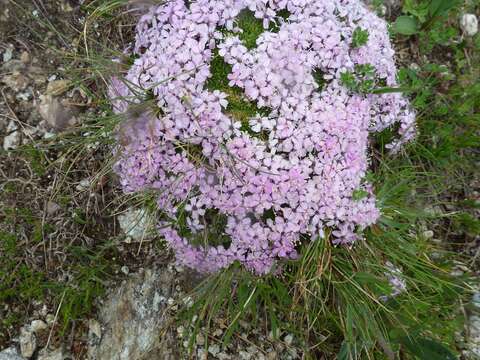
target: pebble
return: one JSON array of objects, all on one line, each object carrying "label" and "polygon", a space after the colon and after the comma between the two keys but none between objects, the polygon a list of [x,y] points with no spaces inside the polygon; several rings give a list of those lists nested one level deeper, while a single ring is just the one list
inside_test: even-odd
[{"label": "pebble", "polygon": [[478,21],[477,17],[473,14],[470,14],[466,13],[468,14],[463,14],[460,19],[460,26],[465,35],[469,36],[473,36],[477,34],[478,30]]},{"label": "pebble", "polygon": [[5,63],[9,61],[13,58],[13,48],[9,46],[4,52],[3,55],[3,62]]},{"label": "pebble", "polygon": [[58,96],[61,95],[67,91],[70,85],[70,81],[63,79],[61,80],[54,80],[48,83],[46,93],[48,95]]},{"label": "pebble", "polygon": [[31,59],[30,54],[26,51],[22,52],[22,53],[20,57],[20,61],[25,64],[26,64],[30,63]]},{"label": "pebble", "polygon": [[252,356],[253,355],[247,352],[242,350],[242,351],[239,352],[240,358],[243,360],[251,360]]},{"label": "pebble", "polygon": [[423,232],[423,236],[425,239],[429,239],[433,238],[434,234],[435,233],[431,230],[427,230]]},{"label": "pebble", "polygon": [[21,138],[21,134],[15,122],[11,120],[6,129],[8,135],[4,137],[3,147],[6,151],[15,149],[19,146]]},{"label": "pebble", "polygon": [[[199,332],[196,336],[196,344],[199,346],[203,346],[205,344],[205,340],[204,336],[200,333]],[[210,352],[210,349],[209,350]]]},{"label": "pebble", "polygon": [[130,274],[129,273],[129,269],[128,266],[122,266],[121,268],[121,272],[126,275]]},{"label": "pebble", "polygon": [[214,356],[216,356],[219,352],[220,354],[220,349],[219,345],[215,344],[209,346],[208,351],[210,353]]},{"label": "pebble", "polygon": [[59,348],[51,351],[47,349],[42,349],[39,353],[37,359],[38,360],[62,360],[64,359],[63,348]]},{"label": "pebble", "polygon": [[52,201],[48,201],[46,206],[46,210],[47,214],[52,215],[54,214],[61,209],[61,206],[56,203]]},{"label": "pebble", "polygon": [[20,345],[20,350],[23,357],[30,358],[34,353],[37,345],[36,340],[35,334],[33,332],[29,327],[22,327],[20,331],[19,341]]},{"label": "pebble", "polygon": [[293,340],[293,335],[291,334],[289,334],[284,337],[284,341],[289,347],[292,344]]},{"label": "pebble", "polygon": [[0,351],[0,360],[24,360],[24,359],[18,352],[16,348],[12,346],[13,347],[10,347]]},{"label": "pebble", "polygon": [[33,320],[30,325],[30,329],[35,333],[41,332],[42,331],[48,328],[47,324],[42,320]]},{"label": "pebble", "polygon": [[213,332],[213,336],[217,337],[217,338],[222,336],[223,332],[221,329],[217,329]]},{"label": "pebble", "polygon": [[127,237],[129,237],[135,240],[142,240],[147,234],[151,223],[149,215],[145,209],[129,209],[117,217],[120,227]]},{"label": "pebble", "polygon": [[102,334],[101,327],[100,323],[96,320],[94,319],[90,319],[89,322],[89,338],[92,338],[101,339]]},{"label": "pebble", "polygon": [[79,182],[80,183],[76,186],[76,190],[79,191],[83,191],[87,190],[90,186],[90,180],[88,179],[84,179]]}]

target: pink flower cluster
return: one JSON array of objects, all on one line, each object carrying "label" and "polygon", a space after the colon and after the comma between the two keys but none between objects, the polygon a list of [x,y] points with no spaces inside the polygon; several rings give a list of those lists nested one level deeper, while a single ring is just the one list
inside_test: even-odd
[{"label": "pink flower cluster", "polygon": [[[408,108],[408,101],[398,93],[376,95],[354,93],[341,84],[340,75],[346,71],[354,71],[357,64],[372,64],[383,86],[396,87],[396,68],[385,22],[372,13],[358,0],[197,0],[188,4],[183,0],[171,0],[150,10],[138,22],[135,44],[129,49],[135,59],[124,79],[113,79],[109,90],[116,111],[129,117],[121,126],[115,168],[125,192],[155,190],[159,205],[168,219],[159,223],[159,231],[175,251],[179,262],[203,272],[213,272],[238,261],[257,273],[268,273],[279,259],[296,258],[299,241],[322,238],[326,229],[331,229],[335,243],[352,244],[361,234],[362,230],[380,217],[372,190],[364,178],[368,168],[369,134],[398,124],[400,136],[393,148],[415,136],[414,115]],[[246,99],[270,111],[252,117],[245,126],[228,113],[229,98],[225,92],[205,88],[211,75],[210,64],[214,56],[221,56],[233,69],[228,76],[229,86],[243,89]],[[257,39],[255,48],[249,50],[242,42],[236,18],[246,8],[264,23],[265,30]],[[369,32],[368,42],[359,48],[351,46],[352,34],[358,27]],[[212,215],[223,219],[222,228],[215,230],[212,246]],[[142,110],[142,97],[156,106],[154,110]],[[319,85],[313,73],[322,73],[324,85]],[[289,18],[279,17],[279,10],[288,10]],[[219,244],[220,238],[229,240]]]}]

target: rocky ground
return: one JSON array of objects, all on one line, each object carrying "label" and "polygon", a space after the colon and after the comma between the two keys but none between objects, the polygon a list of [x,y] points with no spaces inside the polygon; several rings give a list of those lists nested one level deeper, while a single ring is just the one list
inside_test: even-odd
[{"label": "rocky ground", "polygon": [[[103,84],[93,79],[93,72],[81,58],[85,55],[84,30],[88,28],[89,36],[105,37],[111,45],[119,48],[126,41],[133,22],[130,17],[123,17],[106,28],[100,23],[86,24],[83,0],[32,0],[24,3],[11,0],[0,0],[0,146],[0,233],[7,242],[7,234],[16,233],[16,250],[6,255],[4,246],[0,248],[0,265],[12,260],[8,268],[15,273],[23,264],[43,275],[40,282],[25,274],[26,284],[6,283],[16,291],[15,296],[0,297],[0,360],[123,359],[180,359],[183,348],[189,348],[188,336],[192,330],[176,324],[173,319],[177,310],[189,301],[188,293],[200,280],[196,275],[172,265],[170,254],[158,245],[149,230],[152,222],[145,211],[134,206],[136,200],[122,196],[114,177],[105,170],[110,159],[110,147],[101,139],[90,136],[98,129],[90,126],[89,119],[102,116],[102,106],[96,96],[101,94]],[[294,337],[286,332],[276,340],[268,333],[247,323],[241,323],[242,333],[224,350],[219,342],[228,325],[218,318],[207,339],[201,334],[196,337],[191,357],[199,359],[300,359],[301,355]],[[472,356],[480,358],[480,292],[464,310],[469,314],[464,333],[458,333],[459,342]],[[80,293],[86,297],[83,286],[90,286],[99,299],[89,299],[92,305],[86,311],[78,312],[63,328],[65,314],[59,310],[67,304],[74,309],[88,298],[77,299],[71,294]],[[98,290],[96,273],[84,273],[85,268],[96,268],[107,274],[100,287],[109,289],[104,293]],[[398,2],[387,2],[386,15],[398,8]],[[468,250],[474,262],[479,255],[478,246]],[[33,289],[40,284],[49,284],[39,296]],[[90,253],[79,257],[73,249],[86,248]],[[472,31],[471,19],[462,19],[466,31]],[[84,268],[73,267],[76,262],[86,263]],[[9,274],[0,273],[2,281]],[[87,145],[79,139],[86,138]],[[52,283],[61,284],[58,289]]]}]

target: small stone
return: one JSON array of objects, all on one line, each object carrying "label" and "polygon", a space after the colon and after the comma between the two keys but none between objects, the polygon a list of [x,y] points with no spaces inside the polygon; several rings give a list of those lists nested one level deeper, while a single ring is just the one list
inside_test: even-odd
[{"label": "small stone", "polygon": [[56,80],[49,82],[47,87],[46,94],[49,95],[57,96],[61,95],[67,91],[70,85],[70,81],[63,79],[61,80]]},{"label": "small stone", "polygon": [[7,87],[11,88],[14,92],[19,92],[26,89],[29,83],[29,79],[27,77],[17,71],[13,73],[14,74],[4,76],[1,80]]},{"label": "small stone", "polygon": [[126,275],[130,274],[129,273],[129,269],[128,266],[122,266],[121,268],[121,272],[125,274]]},{"label": "small stone", "polygon": [[289,334],[284,337],[284,341],[289,347],[292,344],[293,340],[293,335],[291,334]]},{"label": "small stone", "polygon": [[433,238],[434,234],[435,233],[431,230],[427,230],[423,232],[423,236],[425,239],[429,239]]},{"label": "small stone", "polygon": [[13,56],[13,47],[9,46],[4,52],[3,55],[3,62],[5,63],[11,60]]},{"label": "small stone", "polygon": [[460,26],[465,35],[469,36],[473,36],[477,34],[478,30],[478,21],[477,17],[473,14],[463,14],[460,19]]},{"label": "small stone", "polygon": [[90,185],[90,180],[88,179],[84,179],[79,182],[80,183],[76,186],[76,190],[79,191],[84,191],[88,189],[89,189]]},{"label": "small stone", "polygon": [[217,329],[213,332],[213,336],[214,336],[218,338],[222,336],[223,332],[221,329]]},{"label": "small stone", "polygon": [[176,330],[179,337],[183,337],[184,332],[185,330],[184,326],[182,326],[180,325]]},{"label": "small stone", "polygon": [[31,59],[30,54],[26,51],[22,52],[22,53],[20,57],[20,61],[25,64],[26,64],[30,63]]},{"label": "small stone", "polygon": [[48,201],[46,206],[46,210],[47,214],[52,215],[59,211],[61,208],[61,206],[56,203],[52,201]]},{"label": "small stone", "polygon": [[8,151],[9,150],[15,149],[19,146],[21,139],[21,133],[18,129],[17,125],[14,121],[10,121],[8,125],[6,130],[8,135],[6,135],[4,139],[3,146],[4,150]]},{"label": "small stone", "polygon": [[476,308],[480,309],[480,292],[478,292],[474,294],[472,298],[472,303]]},{"label": "small stone", "polygon": [[100,323],[96,320],[94,319],[90,319],[89,322],[89,338],[92,339],[101,339],[102,334],[101,327]]},{"label": "small stone", "polygon": [[210,345],[208,349],[208,352],[214,356],[216,356],[220,351],[220,346],[216,344],[212,344],[214,345]]},{"label": "small stone", "polygon": [[51,132],[45,132],[43,136],[43,138],[47,140],[55,137],[55,134]]},{"label": "small stone", "polygon": [[199,346],[203,346],[205,343],[205,339],[203,335],[204,334],[198,333],[196,336],[196,344]]},{"label": "small stone", "polygon": [[77,123],[77,119],[74,115],[70,108],[66,107],[56,98],[51,95],[41,95],[39,98],[40,102],[38,106],[38,110],[41,116],[51,128],[60,131],[73,126]]},{"label": "small stone", "polygon": [[22,356],[29,358],[34,354],[37,344],[36,343],[36,339],[35,335],[31,329],[27,327],[22,327],[20,331],[19,341],[20,345],[20,348]]},{"label": "small stone", "polygon": [[197,356],[199,360],[207,360],[208,358],[208,354],[205,349],[201,348],[200,347],[197,351]]},{"label": "small stone", "polygon": [[47,324],[42,320],[33,320],[30,325],[30,329],[35,333],[37,333],[42,331],[48,328]]},{"label": "small stone", "polygon": [[127,237],[130,237],[135,240],[139,240],[143,239],[147,235],[150,224],[150,217],[145,209],[129,209],[122,214],[117,217],[120,227]]},{"label": "small stone", "polygon": [[47,314],[45,318],[46,321],[48,325],[52,325],[54,322],[55,318],[53,314]]},{"label": "small stone", "polygon": [[1,351],[0,352],[0,360],[24,360],[24,359],[18,352],[16,348],[12,346]]},{"label": "small stone", "polygon": [[451,276],[456,277],[460,277],[464,275],[464,272],[462,270],[458,269],[455,269],[450,272],[450,274]]},{"label": "small stone", "polygon": [[222,352],[221,352],[216,355],[217,359],[222,360],[227,360],[231,359],[231,356],[226,353]]},{"label": "small stone", "polygon": [[277,355],[276,351],[272,351],[268,353],[267,354],[267,359],[270,360],[277,360],[278,358],[278,353]]},{"label": "small stone", "polygon": [[40,351],[38,355],[37,360],[63,360],[64,358],[63,349],[61,348],[54,350],[51,351],[45,348]]},{"label": "small stone", "polygon": [[252,356],[253,355],[243,350],[242,349],[239,353],[240,357],[240,359],[245,360],[251,360]]}]

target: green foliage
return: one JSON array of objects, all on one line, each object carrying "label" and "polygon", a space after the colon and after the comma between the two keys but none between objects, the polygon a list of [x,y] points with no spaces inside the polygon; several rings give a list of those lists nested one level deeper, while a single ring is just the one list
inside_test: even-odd
[{"label": "green foliage", "polygon": [[360,93],[365,94],[369,93],[373,91],[377,82],[376,78],[376,72],[374,67],[370,64],[356,64],[353,72],[351,71],[346,71],[340,74],[340,79],[343,85],[350,90],[356,92]]},{"label": "green foliage", "polygon": [[256,47],[256,42],[258,38],[265,30],[263,27],[262,20],[255,17],[253,12],[249,10],[243,10],[236,19],[237,25],[242,31],[239,35],[239,37],[247,48],[251,49]]},{"label": "green foliage", "polygon": [[351,46],[353,48],[358,48],[364,45],[368,42],[369,35],[368,30],[363,29],[359,27],[357,27],[354,31],[352,35],[352,39]]},{"label": "green foliage", "polygon": [[456,7],[460,2],[457,0],[405,0],[403,3],[403,12],[409,14],[398,17],[393,25],[393,29],[396,33],[404,35],[413,35],[423,31],[429,30],[433,25],[435,23],[446,16],[450,10]]}]

